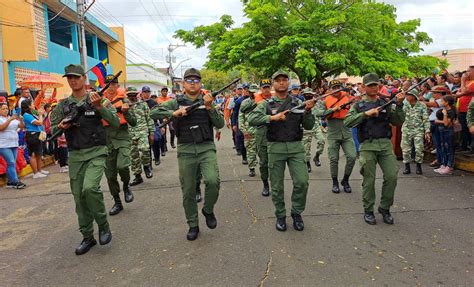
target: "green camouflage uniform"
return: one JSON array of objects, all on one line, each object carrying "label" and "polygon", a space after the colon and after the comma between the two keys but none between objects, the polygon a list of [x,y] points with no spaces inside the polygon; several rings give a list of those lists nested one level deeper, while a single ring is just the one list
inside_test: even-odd
[{"label": "green camouflage uniform", "polygon": [[155,127],[153,121],[150,116],[150,110],[146,102],[139,101],[132,108],[137,120],[137,123],[135,127],[130,126],[131,146],[131,152],[130,156],[132,161],[132,165],[131,168],[132,172],[135,176],[141,174],[142,170],[142,166],[151,166],[151,155],[149,147],[149,135],[153,135]]},{"label": "green camouflage uniform", "polygon": [[402,132],[401,147],[403,154],[403,163],[409,163],[411,160],[411,156],[412,146],[414,145],[416,154],[415,159],[416,163],[423,163],[424,141],[424,135],[430,132],[430,123],[428,119],[428,114],[427,107],[422,103],[417,100],[413,107],[408,101],[405,101],[403,108],[405,115],[405,120],[402,126]]},{"label": "green camouflage uniform", "polygon": [[[242,102],[240,108],[239,114],[238,116],[239,128],[244,135],[244,140],[245,146],[247,153],[248,165],[249,169],[254,169],[257,163],[256,140],[256,128],[248,125],[248,113],[252,111],[256,106],[255,100],[249,97]],[[246,139],[245,136],[247,134],[249,134],[250,138]]]},{"label": "green camouflage uniform", "polygon": [[323,153],[325,144],[325,136],[322,129],[321,122],[321,118],[319,117],[315,117],[315,123],[313,129],[313,135],[316,140],[316,152],[319,156],[320,155]]}]

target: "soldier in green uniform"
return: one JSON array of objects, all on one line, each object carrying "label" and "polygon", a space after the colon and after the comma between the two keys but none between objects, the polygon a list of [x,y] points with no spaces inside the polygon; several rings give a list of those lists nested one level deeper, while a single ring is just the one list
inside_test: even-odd
[{"label": "soldier in green uniform", "polygon": [[[342,149],[346,157],[346,164],[344,172],[344,176],[341,182],[344,192],[348,193],[353,192],[349,184],[349,179],[356,161],[356,152],[351,129],[345,126],[343,122],[348,112],[348,108],[343,109],[342,106],[350,103],[350,98],[348,94],[344,92],[339,92],[335,94],[327,97],[323,100],[319,102],[315,109],[314,115],[318,117],[327,117],[327,127],[328,155],[330,162],[330,171],[333,182],[332,191],[334,193],[340,193],[338,178],[338,166],[340,149]],[[342,83],[338,80],[334,80],[329,83],[330,93],[342,87]]]},{"label": "soldier in green uniform", "polygon": [[[100,182],[103,175],[107,157],[106,134],[102,119],[112,127],[119,128],[119,120],[116,111],[108,100],[95,93],[87,93],[85,72],[83,66],[71,64],[65,67],[65,76],[72,91],[72,95],[60,102],[51,114],[51,125],[53,134],[59,129],[64,130],[68,145],[69,153],[68,163],[69,167],[70,186],[74,198],[80,231],[84,237],[81,243],[74,252],[78,255],[86,253],[97,243],[94,237],[94,220],[98,224],[99,232],[99,243],[103,245],[107,244],[112,240],[112,236],[107,219],[107,215],[102,194],[100,190]],[[62,120],[73,115],[76,123],[66,123]]]},{"label": "soldier in green uniform", "polygon": [[393,152],[391,140],[391,125],[401,125],[404,120],[403,104],[404,94],[399,94],[395,95],[397,100],[396,109],[391,106],[379,111],[379,107],[384,104],[387,100],[377,97],[379,76],[373,73],[368,73],[363,78],[363,86],[365,89],[366,97],[358,103],[352,106],[344,122],[345,126],[352,127],[358,126],[358,136],[360,144],[360,155],[361,173],[363,177],[362,187],[363,193],[364,219],[367,223],[373,225],[377,223],[373,212],[376,197],[375,192],[376,164],[378,163],[382,170],[383,176],[382,193],[378,210],[383,215],[383,221],[387,224],[393,224],[394,220],[390,213],[390,208],[393,204],[395,190],[397,183],[397,177],[398,169],[397,160]]},{"label": "soldier in green uniform", "polygon": [[131,169],[135,177],[129,186],[134,186],[143,183],[143,179],[141,175],[143,164],[143,169],[147,178],[152,178],[153,174],[151,164],[152,162],[150,150],[150,142],[153,142],[154,138],[155,125],[150,116],[150,109],[148,105],[145,101],[137,101],[135,96],[129,99],[135,101],[132,110],[136,117],[137,122],[136,126],[130,126],[129,130],[131,138],[131,160],[132,164]]},{"label": "soldier in green uniform", "polygon": [[[213,127],[219,129],[224,126],[223,116],[217,111],[213,104],[213,99],[211,95],[201,93],[201,75],[198,69],[190,68],[184,73],[184,95],[177,95],[175,99],[163,103],[154,108],[150,114],[153,119],[173,119],[178,141],[177,151],[179,175],[183,197],[183,205],[189,229],[187,239],[191,241],[196,239],[199,233],[198,218],[198,211],[196,199],[196,189],[197,177],[200,173],[204,179],[205,189],[205,199],[202,212],[206,219],[206,225],[211,229],[216,228],[217,222],[214,212],[214,206],[217,202],[220,186],[220,181],[213,132]],[[199,102],[199,107],[188,114],[185,108]]]},{"label": "soldier in green uniform", "polygon": [[405,165],[405,169],[402,174],[410,174],[411,172],[410,163],[412,159],[411,157],[412,147],[415,147],[416,174],[422,174],[422,169],[421,165],[423,161],[424,151],[424,141],[425,139],[429,140],[430,136],[430,126],[429,117],[426,105],[417,100],[418,93],[415,89],[406,94],[406,99],[404,102],[403,110],[405,114],[405,120],[402,126],[402,132],[401,147],[403,155],[403,162]]},{"label": "soldier in green uniform", "polygon": [[311,113],[314,103],[309,101],[305,106],[304,110],[299,110],[294,112],[290,112],[291,109],[301,104],[300,100],[294,97],[288,95],[289,78],[288,74],[282,71],[277,71],[272,77],[275,95],[265,102],[260,103],[249,115],[249,125],[254,126],[267,125],[268,157],[268,165],[270,173],[270,177],[272,196],[272,200],[276,209],[275,213],[277,218],[276,225],[276,229],[280,231],[286,231],[286,212],[284,198],[284,186],[285,168],[287,164],[293,181],[292,205],[291,214],[295,230],[301,231],[304,229],[304,225],[301,214],[305,209],[309,178],[305,161],[305,153],[304,148],[301,142],[303,134],[303,129],[312,130],[314,123],[314,118]]},{"label": "soldier in green uniform", "polygon": [[[315,123],[313,129],[313,133],[314,137],[316,140],[316,153],[314,157],[313,156],[313,160],[316,166],[319,167],[321,166],[320,157],[323,153],[326,139],[324,133],[322,129],[321,118],[315,116]],[[314,107],[313,109],[313,116],[316,109]]]},{"label": "soldier in green uniform", "polygon": [[248,113],[252,111],[256,106],[255,98],[254,94],[260,90],[257,85],[254,84],[249,86],[248,93],[249,91],[249,97],[244,100],[241,104],[239,113],[238,117],[239,127],[244,136],[244,140],[245,146],[247,152],[247,156],[249,172],[250,177],[255,177],[255,168],[257,164],[256,141],[256,128],[248,125]]},{"label": "soldier in green uniform", "polygon": [[[308,173],[309,172],[311,172],[311,166],[310,162],[311,158],[311,146],[314,133],[314,125],[312,130],[303,130],[303,136],[302,141],[305,151],[305,159],[307,166]],[[311,88],[307,88],[303,89],[302,94],[306,101],[313,98],[315,94]]]},{"label": "soldier in green uniform", "polygon": [[[109,125],[104,123],[106,131],[108,152],[109,154],[107,158],[105,172],[110,192],[114,200],[114,204],[108,213],[112,216],[118,214],[123,208],[120,196],[120,186],[116,176],[119,174],[123,183],[124,198],[125,202],[129,203],[133,201],[134,197],[129,187],[130,179],[130,146],[131,144],[128,125],[132,126],[136,126],[136,119],[134,113],[129,108],[130,101],[126,98],[122,91],[118,91],[119,86],[118,79],[113,80],[114,75],[108,75],[106,79],[106,83],[110,82],[110,86],[105,93],[106,97],[117,110],[117,115],[120,120],[120,124],[119,128],[115,128]],[[126,92],[133,91],[137,93],[135,88],[129,88]]]}]

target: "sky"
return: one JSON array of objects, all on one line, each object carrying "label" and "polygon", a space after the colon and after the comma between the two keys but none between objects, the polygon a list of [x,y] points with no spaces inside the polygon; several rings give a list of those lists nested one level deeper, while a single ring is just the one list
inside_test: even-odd
[{"label": "sky", "polygon": [[[147,63],[159,67],[167,67],[166,57],[169,44],[183,45],[178,39],[173,38],[174,32],[178,29],[190,30],[194,27],[201,25],[207,25],[217,22],[223,14],[232,15],[236,27],[247,21],[243,14],[243,7],[240,0],[116,0],[97,0],[90,10],[93,15],[110,26],[123,26],[125,30],[125,37],[128,60],[134,63]],[[424,31],[433,39],[433,43],[424,47],[423,55],[443,50],[466,48],[474,48],[474,0],[458,0],[454,1],[438,0],[386,0],[379,2],[384,2],[394,5],[397,9],[397,21],[404,21],[416,18],[421,18],[421,25],[418,31]],[[178,47],[172,52],[176,59],[173,65],[176,75],[181,75],[186,68],[192,67],[201,68],[205,63],[208,52],[206,48],[197,49],[188,43],[185,47]]]}]

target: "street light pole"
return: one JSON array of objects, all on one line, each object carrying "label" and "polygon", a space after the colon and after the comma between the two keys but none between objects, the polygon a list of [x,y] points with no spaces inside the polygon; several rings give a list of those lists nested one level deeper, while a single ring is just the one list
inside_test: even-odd
[{"label": "street light pole", "polygon": [[[87,49],[85,33],[85,26],[84,28],[85,22],[84,22],[86,7],[85,0],[77,0],[77,10],[79,21],[79,46],[81,57],[80,55],[81,64],[84,68],[85,71],[88,71],[87,64]],[[85,78],[86,76],[86,80],[87,86],[89,83],[88,74],[86,73]]]}]

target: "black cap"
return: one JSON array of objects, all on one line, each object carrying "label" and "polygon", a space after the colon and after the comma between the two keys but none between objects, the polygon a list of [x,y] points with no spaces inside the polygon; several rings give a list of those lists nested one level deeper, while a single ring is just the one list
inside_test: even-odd
[{"label": "black cap", "polygon": [[169,91],[167,87],[164,87],[160,90],[163,91],[164,90]]},{"label": "black cap", "polygon": [[201,76],[200,71],[194,68],[189,68],[191,69],[186,70],[183,77],[185,79],[191,77],[195,77],[201,79]]},{"label": "black cap", "polygon": [[270,87],[271,85],[271,79],[270,79],[266,78],[268,79],[262,79],[260,82],[260,87]]}]

